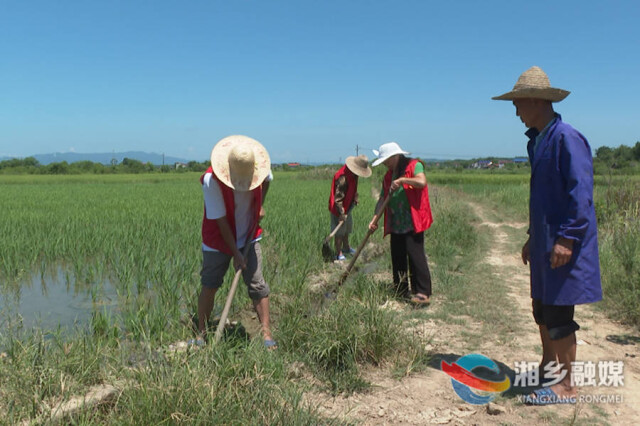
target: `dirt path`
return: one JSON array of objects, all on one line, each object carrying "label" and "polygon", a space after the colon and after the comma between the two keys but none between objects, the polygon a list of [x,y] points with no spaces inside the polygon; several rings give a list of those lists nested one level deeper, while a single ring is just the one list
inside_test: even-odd
[{"label": "dirt path", "polygon": [[[582,387],[579,391],[587,400],[574,405],[558,405],[543,407],[528,407],[519,402],[517,396],[501,397],[495,401],[498,413],[490,414],[488,407],[467,404],[454,393],[448,376],[437,368],[440,360],[455,361],[458,357],[470,353],[464,334],[474,330],[473,323],[459,325],[430,320],[419,325],[416,332],[431,337],[429,349],[434,355],[433,369],[398,381],[379,371],[372,371],[366,377],[374,386],[369,393],[334,398],[324,394],[308,395],[308,399],[324,413],[344,420],[370,424],[522,424],[540,423],[617,424],[631,425],[640,423],[640,333],[608,320],[601,312],[590,306],[578,306],[576,310],[576,319],[582,328],[578,333],[578,360],[592,362],[598,367],[604,361],[622,361],[624,385],[620,387],[602,386]],[[520,240],[525,232],[526,224],[504,222],[498,213],[478,204],[470,203],[474,213],[481,220],[478,226],[491,233],[490,249],[483,262],[493,266],[492,278],[505,284],[508,299],[512,305],[514,328],[519,331],[508,336],[482,336],[480,348],[473,351],[487,356],[510,369],[514,369],[517,362],[536,362],[540,360],[540,346],[538,332],[531,315],[528,268],[522,264],[519,256]],[[429,309],[441,309],[437,298]],[[597,398],[607,399],[614,402],[593,402]]]}]

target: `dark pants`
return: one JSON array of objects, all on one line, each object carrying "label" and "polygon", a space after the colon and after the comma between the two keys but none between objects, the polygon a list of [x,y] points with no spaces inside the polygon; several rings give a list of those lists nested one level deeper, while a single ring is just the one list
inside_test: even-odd
[{"label": "dark pants", "polygon": [[574,320],[574,305],[546,305],[537,299],[532,299],[533,313],[534,318],[537,324],[546,326],[551,340],[558,340],[568,336],[581,328]]},{"label": "dark pants", "polygon": [[[429,296],[432,294],[431,277],[424,248],[424,233],[416,233],[410,232],[403,234],[390,234],[391,255],[393,270],[393,282],[399,295],[406,296],[409,294],[409,276],[413,294],[420,293]],[[407,269],[407,258],[409,267]]]}]

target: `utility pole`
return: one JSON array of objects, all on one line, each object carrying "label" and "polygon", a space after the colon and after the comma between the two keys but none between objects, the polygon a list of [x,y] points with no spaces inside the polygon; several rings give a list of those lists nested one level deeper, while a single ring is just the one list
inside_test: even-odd
[{"label": "utility pole", "polygon": [[359,147],[357,143],[356,148],[356,156],[360,155],[359,154]]}]

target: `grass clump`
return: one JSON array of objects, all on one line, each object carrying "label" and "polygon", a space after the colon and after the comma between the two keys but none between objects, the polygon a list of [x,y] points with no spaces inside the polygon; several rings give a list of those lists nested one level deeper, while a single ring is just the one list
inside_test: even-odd
[{"label": "grass clump", "polygon": [[156,364],[150,363],[143,369],[136,371],[133,375],[139,386],[131,387],[123,393],[118,404],[109,415],[108,420],[119,422],[131,422],[135,424],[157,424],[165,422],[185,422],[199,424],[324,424],[329,423],[303,404],[301,388],[290,382],[283,359],[266,352],[258,342],[247,345],[232,341],[209,346],[194,353],[188,353]]},{"label": "grass clump", "polygon": [[[423,342],[412,341],[403,328],[401,320],[394,312],[382,308],[392,295],[384,285],[374,282],[365,276],[358,276],[346,286],[339,289],[337,298],[332,301],[312,300],[294,300],[279,321],[281,340],[294,357],[303,360],[317,377],[322,380],[333,394],[358,392],[368,388],[369,384],[361,375],[362,367],[368,365],[379,365],[401,362],[408,364],[427,361]],[[406,370],[414,370],[413,365]],[[315,304],[317,308],[309,310]],[[315,298],[321,298],[325,296],[319,295]]]},{"label": "grass clump", "polygon": [[597,177],[595,189],[595,206],[598,223],[600,264],[604,297],[602,305],[606,310],[609,316],[636,326],[640,323],[640,250],[640,201],[640,182],[632,177],[616,176]]},{"label": "grass clump", "polygon": [[46,337],[37,330],[34,334],[14,335],[0,341],[6,355],[0,361],[0,413],[3,413],[10,424],[15,424],[24,419],[36,418],[59,401],[72,395],[82,394],[86,388],[103,382],[109,376],[109,358],[110,352],[107,341],[80,334],[74,338],[67,337],[63,340],[59,335]]}]

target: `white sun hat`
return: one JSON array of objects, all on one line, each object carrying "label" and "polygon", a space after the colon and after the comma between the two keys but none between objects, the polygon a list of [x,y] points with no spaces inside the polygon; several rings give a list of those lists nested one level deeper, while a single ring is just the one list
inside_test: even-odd
[{"label": "white sun hat", "polygon": [[246,136],[240,135],[231,135],[220,140],[213,148],[211,154],[211,165],[213,171],[220,181],[229,187],[239,191],[247,191],[252,190],[259,186],[270,173],[271,165],[269,155],[265,147],[256,140]]},{"label": "white sun hat", "polygon": [[372,150],[377,159],[373,161],[372,166],[376,166],[382,163],[387,159],[393,156],[398,154],[409,155],[410,153],[403,150],[401,148],[396,142],[390,142],[384,144],[379,147],[379,150]]}]

